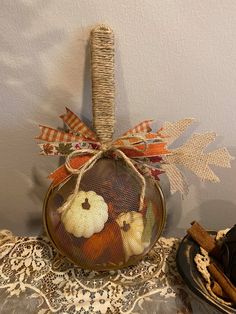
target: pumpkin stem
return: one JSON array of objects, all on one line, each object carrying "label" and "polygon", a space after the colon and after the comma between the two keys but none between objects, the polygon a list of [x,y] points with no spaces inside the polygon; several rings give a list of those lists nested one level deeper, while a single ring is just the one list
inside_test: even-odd
[{"label": "pumpkin stem", "polygon": [[88,198],[85,198],[85,202],[82,203],[82,208],[88,210],[90,209],[90,205],[88,201]]},{"label": "pumpkin stem", "polygon": [[123,221],[123,227],[122,225],[121,229],[126,232],[130,229],[130,224],[126,223],[126,221]]}]

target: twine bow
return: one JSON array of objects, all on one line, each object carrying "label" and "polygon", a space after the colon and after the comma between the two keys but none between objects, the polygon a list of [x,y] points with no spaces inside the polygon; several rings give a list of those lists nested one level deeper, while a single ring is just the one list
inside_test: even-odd
[{"label": "twine bow", "polygon": [[[72,174],[78,175],[76,184],[73,195],[76,195],[79,190],[81,180],[84,174],[93,167],[98,160],[108,153],[111,152],[125,161],[126,164],[134,173],[140,180],[141,184],[140,207],[139,206],[140,211],[143,207],[144,197],[145,196],[146,182],[144,178],[140,173],[135,167],[132,162],[120,149],[123,146],[117,147],[111,145],[102,145],[100,150],[96,150],[86,149],[82,149],[79,151],[74,151],[67,156],[65,164],[67,170]],[[80,156],[84,154],[94,154],[80,169],[76,169],[71,166],[71,159],[76,156]],[[131,146],[128,148],[141,152],[146,150],[147,144],[146,140],[140,136],[139,139],[144,142],[144,150]],[[126,139],[132,138],[127,136]]]}]

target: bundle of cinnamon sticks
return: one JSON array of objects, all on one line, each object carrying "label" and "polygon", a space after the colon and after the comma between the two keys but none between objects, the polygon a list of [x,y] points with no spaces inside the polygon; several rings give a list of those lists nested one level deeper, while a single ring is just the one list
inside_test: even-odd
[{"label": "bundle of cinnamon sticks", "polygon": [[220,252],[220,247],[217,243],[215,239],[211,236],[209,234],[200,224],[195,221],[191,223],[192,227],[187,230],[187,232],[191,237],[194,241],[198,243],[200,247],[201,247],[208,252],[210,257],[212,257],[208,270],[212,278],[214,283],[212,289],[215,294],[220,297],[224,299],[230,300],[232,303],[236,305],[236,288],[229,279],[224,273],[220,264],[221,255]]}]

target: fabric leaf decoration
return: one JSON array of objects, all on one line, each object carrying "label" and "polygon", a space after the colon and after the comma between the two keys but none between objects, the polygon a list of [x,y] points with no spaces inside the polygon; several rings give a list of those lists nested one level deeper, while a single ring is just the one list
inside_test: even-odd
[{"label": "fabric leaf decoration", "polygon": [[190,126],[194,120],[193,118],[187,118],[178,121],[174,123],[168,122],[164,122],[164,124],[162,128],[160,129],[158,133],[160,134],[162,138],[165,138],[165,143],[166,141],[168,145],[170,145],[178,138],[184,133],[188,126]]},{"label": "fabric leaf decoration", "polygon": [[[206,133],[204,134],[193,134],[187,142],[178,148],[171,150],[171,153],[162,157],[163,162],[160,167],[165,171],[169,179],[171,188],[171,192],[179,191],[184,194],[188,193],[188,188],[183,175],[180,171],[177,166],[184,166],[190,170],[203,180],[208,180],[214,182],[218,182],[220,181],[210,167],[210,165],[214,165],[230,168],[230,161],[235,158],[231,156],[226,148],[221,148],[209,153],[205,153],[204,150],[208,145],[214,141],[216,137],[216,133]],[[188,126],[192,123],[193,119],[184,119],[186,120],[181,120],[175,123],[166,122],[163,128],[159,131],[162,136],[165,137],[165,141],[170,145],[185,131]]]}]

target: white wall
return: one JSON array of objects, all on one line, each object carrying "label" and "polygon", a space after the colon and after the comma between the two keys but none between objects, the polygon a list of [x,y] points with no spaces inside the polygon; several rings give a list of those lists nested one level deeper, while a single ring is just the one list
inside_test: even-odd
[{"label": "white wall", "polygon": [[[46,179],[48,173],[56,168],[58,164],[57,158],[39,156],[37,146],[33,139],[38,133],[37,123],[43,123],[57,127],[63,125],[57,117],[67,105],[87,121],[91,121],[90,81],[88,63],[87,43],[90,29],[102,21],[113,27],[116,37],[117,133],[121,132],[143,119],[154,118],[159,121],[168,120],[172,121],[185,117],[194,116],[199,122],[191,131],[203,131],[214,130],[221,136],[211,148],[227,145],[232,155],[236,154],[236,0],[171,0],[118,0],[1,0],[0,23],[0,101],[1,110],[0,131],[1,159],[0,228],[8,228],[18,234],[37,234],[40,230],[42,201],[50,181]],[[197,219],[210,229],[224,228],[236,223],[236,162],[232,162],[232,170],[214,169],[221,178],[221,184],[202,184],[192,175],[188,176],[195,184],[190,186],[190,193],[183,201],[179,195],[170,196],[165,187],[168,209],[168,218],[167,231],[172,234],[181,234],[193,219]]]}]

